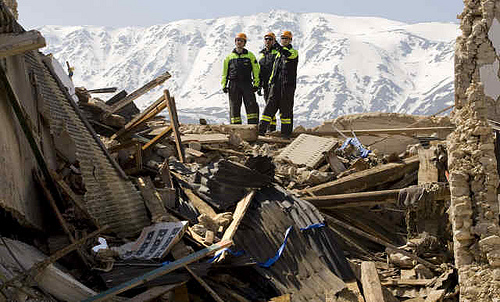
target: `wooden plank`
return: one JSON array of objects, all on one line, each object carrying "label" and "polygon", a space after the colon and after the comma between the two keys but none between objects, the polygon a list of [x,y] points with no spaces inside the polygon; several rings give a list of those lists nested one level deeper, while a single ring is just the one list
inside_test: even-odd
[{"label": "wooden plank", "polygon": [[94,89],[88,90],[89,93],[112,93],[116,92],[117,88],[118,87],[106,87],[108,88],[104,88]]},{"label": "wooden plank", "polygon": [[345,135],[352,135],[352,131],[354,131],[358,137],[366,135],[376,135],[376,136],[385,134],[394,135],[404,135],[413,136],[417,134],[421,135],[424,134],[431,134],[436,132],[441,133],[450,133],[456,128],[454,127],[440,126],[442,127],[426,127],[404,128],[382,129],[364,129],[342,130],[331,132],[323,131],[325,132],[294,132],[294,136],[303,133],[320,136],[333,136],[335,137]]},{"label": "wooden plank", "polygon": [[190,148],[185,148],[185,152],[188,154],[199,158],[204,156],[205,154],[203,152]]},{"label": "wooden plank", "polygon": [[433,159],[435,156],[434,151],[435,153],[435,146],[425,150],[422,146],[419,146],[418,151],[419,162],[418,177],[418,185],[428,183],[438,182],[438,175],[439,175],[437,167],[435,163],[437,163]]},{"label": "wooden plank", "polygon": [[189,265],[185,265],[184,267],[193,277],[212,297],[215,301],[220,302],[224,302],[220,296],[200,277],[192,270],[187,266]]},{"label": "wooden plank", "polygon": [[[168,214],[158,193],[157,193],[150,177],[146,176],[147,177],[138,177],[137,180],[138,186],[142,196],[143,196],[145,204],[151,215],[151,222],[157,222],[164,221],[165,218],[172,216]],[[176,221],[171,219],[170,219],[167,221]]]},{"label": "wooden plank", "polygon": [[181,282],[183,283],[178,283],[169,285],[161,286],[156,286],[132,298],[127,300],[127,302],[146,302],[154,300],[158,298],[168,292],[175,289],[176,288],[185,284],[187,282]]},{"label": "wooden plank", "polygon": [[158,268],[113,288],[109,289],[83,301],[85,302],[98,301],[103,301],[123,292],[139,285],[144,284],[154,279],[200,259],[232,245],[232,241],[222,241],[181,259],[175,261]]},{"label": "wooden plank", "polygon": [[[253,198],[255,194],[254,189],[243,198],[243,199],[239,201],[233,214],[233,219],[231,223],[224,233],[222,240],[232,240],[248,209]],[[222,261],[225,257],[225,252],[223,252],[221,256],[217,259],[218,262]]]},{"label": "wooden plank", "polygon": [[214,219],[217,215],[217,214],[212,207],[194,193],[191,189],[187,188],[182,188],[182,189],[193,205],[200,213],[201,214],[205,214],[210,217]]},{"label": "wooden plank", "polygon": [[222,238],[222,240],[232,240],[248,209],[250,204],[253,199],[255,192],[253,189],[251,192],[246,195],[243,199],[239,201],[233,214],[233,219],[231,223],[227,229],[226,230]]},{"label": "wooden plank", "polygon": [[163,104],[164,104],[165,99],[163,95],[138,115],[136,116],[121,129],[113,135],[110,139],[115,139],[118,137],[122,136],[130,131],[135,127],[140,124],[141,121],[145,121],[145,117],[149,115],[152,112],[159,112],[162,110],[156,110]]},{"label": "wooden plank", "polygon": [[301,199],[311,202],[315,206],[320,209],[330,209],[350,207],[354,207],[365,206],[369,204],[393,203],[397,202],[400,190],[401,189],[395,189],[393,190],[387,190],[367,192],[354,193],[330,195],[317,196],[313,197],[304,197]]},{"label": "wooden plank", "polygon": [[[93,290],[87,287],[76,280],[70,275],[58,269],[55,265],[50,264],[41,270],[35,280],[37,286],[54,297],[58,301],[79,301],[97,294]],[[5,273],[10,273],[6,276],[11,277],[12,269],[17,272],[26,269],[30,269],[37,263],[43,262],[47,257],[35,248],[22,242],[13,240],[7,238],[3,238],[0,242],[0,269]],[[7,251],[7,246],[16,257],[16,261],[13,259],[12,254]],[[24,301],[24,299],[15,299],[7,301]],[[16,282],[13,286],[17,288],[20,284]],[[7,271],[3,270],[7,266]],[[5,242],[8,245],[4,246]]]},{"label": "wooden plank", "polygon": [[168,135],[173,131],[173,128],[170,126],[166,128],[159,134],[152,139],[146,144],[142,147],[142,149],[143,151],[153,146],[158,142],[164,138]]},{"label": "wooden plank", "polygon": [[170,115],[171,125],[173,128],[174,137],[178,154],[179,160],[182,163],[186,162],[185,161],[184,147],[182,146],[181,135],[179,128],[179,124],[178,119],[176,107],[174,98],[171,98],[168,90],[164,90],[164,96],[168,103],[169,115]]},{"label": "wooden plank", "polygon": [[361,263],[361,281],[366,302],[381,302],[385,301],[381,286],[379,277],[376,268],[375,263],[365,261]]},{"label": "wooden plank", "polygon": [[346,170],[345,166],[335,154],[333,150],[329,152],[326,152],[325,154],[325,158],[332,171],[333,172],[337,175],[341,173],[342,172],[346,171]]},{"label": "wooden plank", "polygon": [[213,133],[209,134],[185,134],[181,136],[182,142],[186,144],[186,143],[193,142],[198,142],[202,144],[213,144],[228,143],[229,141],[229,136],[226,134],[218,133],[216,134]]},{"label": "wooden plank", "polygon": [[22,54],[28,51],[35,50],[42,48],[46,46],[46,42],[44,38],[39,31],[35,30],[32,30],[18,34],[0,34],[0,58],[2,58],[15,55]]},{"label": "wooden plank", "polygon": [[380,283],[384,286],[398,286],[402,285],[415,286],[422,286],[426,287],[432,284],[437,278],[430,279],[390,279]]},{"label": "wooden plank", "polygon": [[171,77],[171,75],[167,72],[164,73],[146,84],[140,88],[134,91],[116,103],[111,106],[111,113],[114,113],[118,111],[139,97],[155,87],[161,84]]},{"label": "wooden plank", "polygon": [[391,163],[383,165],[379,165],[370,169],[354,173],[336,180],[310,188],[306,189],[305,192],[316,196],[321,195],[331,195],[343,193],[350,193],[363,191],[383,184],[385,183],[394,181],[402,177],[406,174],[418,169],[419,160],[418,155],[404,160],[400,163]]}]

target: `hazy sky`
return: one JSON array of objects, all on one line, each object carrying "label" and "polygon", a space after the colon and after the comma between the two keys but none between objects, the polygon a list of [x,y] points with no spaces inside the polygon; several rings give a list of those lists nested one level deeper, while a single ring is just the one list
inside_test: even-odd
[{"label": "hazy sky", "polygon": [[250,15],[261,12],[268,12],[274,9],[282,9],[297,13],[304,12],[319,12],[350,16],[373,16],[411,23],[432,21],[447,22],[458,22],[456,17],[463,9],[463,2],[459,0],[315,0],[290,0],[286,1],[268,0],[233,1],[223,0],[178,0],[174,1],[164,0],[144,0],[140,1],[126,0],[87,0],[83,1],[65,0],[18,0],[19,19],[21,24],[27,29],[44,25],[97,25],[117,27],[128,26],[148,26],[156,24],[161,24],[183,19],[208,19],[226,16],[245,15]]}]

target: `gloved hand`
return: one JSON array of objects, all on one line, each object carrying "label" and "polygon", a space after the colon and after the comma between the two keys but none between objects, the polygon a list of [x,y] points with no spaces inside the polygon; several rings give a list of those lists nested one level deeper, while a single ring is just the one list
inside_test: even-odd
[{"label": "gloved hand", "polygon": [[255,86],[253,86],[253,91],[254,93],[258,91],[259,89],[259,87]]},{"label": "gloved hand", "polygon": [[258,90],[257,89],[257,94],[260,96],[262,96],[262,89],[260,86]]},{"label": "gloved hand", "polygon": [[228,87],[224,87],[223,90],[224,93],[228,93],[229,90]]}]

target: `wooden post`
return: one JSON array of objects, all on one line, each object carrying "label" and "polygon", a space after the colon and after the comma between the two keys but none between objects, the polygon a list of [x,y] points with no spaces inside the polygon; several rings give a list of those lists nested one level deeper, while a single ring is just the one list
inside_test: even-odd
[{"label": "wooden post", "polygon": [[380,281],[376,268],[375,263],[371,262],[364,261],[361,265],[361,281],[366,302],[385,302]]},{"label": "wooden post", "polygon": [[167,100],[168,104],[169,112],[171,123],[171,125],[173,129],[174,136],[180,162],[183,163],[185,162],[185,156],[184,151],[181,140],[177,112],[174,98],[171,98],[168,90],[165,90],[164,93],[165,99]]},{"label": "wooden post", "polygon": [[139,97],[155,87],[161,84],[171,77],[171,75],[167,72],[164,73],[133,92],[113,105],[111,107],[111,113],[114,113],[118,111]]},{"label": "wooden post", "polygon": [[213,298],[218,302],[224,302],[220,296],[200,277],[192,270],[187,266],[189,265],[185,265],[184,267],[193,277],[212,297]]}]

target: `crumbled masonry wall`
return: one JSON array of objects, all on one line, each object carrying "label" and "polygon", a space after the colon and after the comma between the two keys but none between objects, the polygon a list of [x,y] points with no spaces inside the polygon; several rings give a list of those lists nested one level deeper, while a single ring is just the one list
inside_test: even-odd
[{"label": "crumbled masonry wall", "polygon": [[16,19],[17,21],[18,17],[18,12],[17,7],[18,9],[18,4],[16,0],[4,0],[4,3],[10,8]]},{"label": "crumbled masonry wall", "polygon": [[448,144],[451,199],[450,216],[453,230],[455,263],[459,273],[460,293],[460,301],[500,301],[500,255],[499,208],[497,190],[499,179],[496,167],[497,163],[494,151],[494,138],[486,118],[497,119],[500,82],[498,74],[500,47],[500,0],[473,1],[465,0],[465,8],[460,17],[462,34],[457,40],[455,58],[455,109],[452,114],[452,120],[458,128],[448,137]]}]

